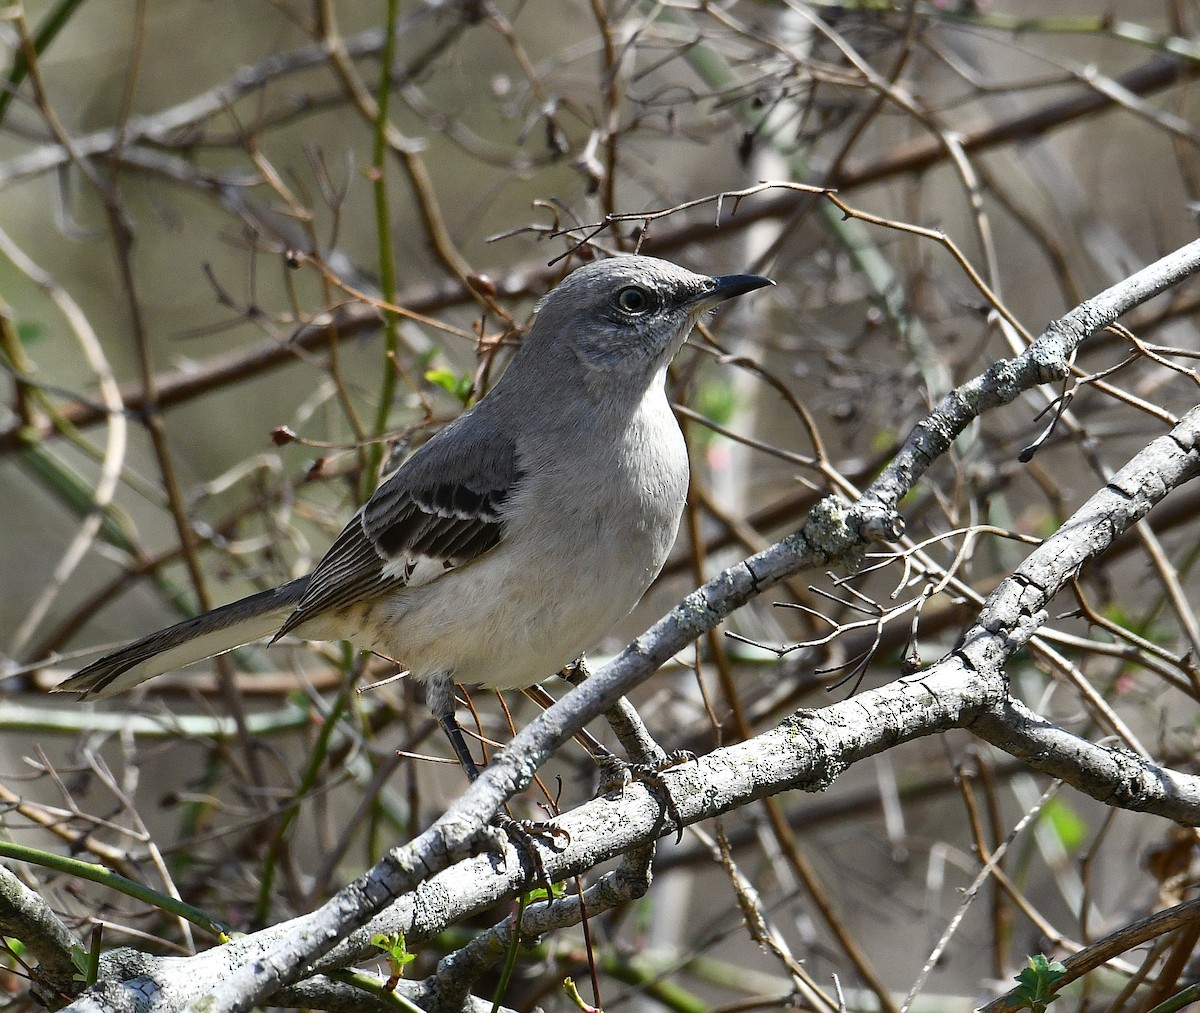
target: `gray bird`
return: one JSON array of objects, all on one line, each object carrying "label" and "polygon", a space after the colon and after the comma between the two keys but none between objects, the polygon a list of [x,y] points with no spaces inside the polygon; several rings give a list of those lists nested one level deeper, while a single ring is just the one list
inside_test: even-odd
[{"label": "gray bird", "polygon": [[587,264],[573,272],[541,301],[533,324],[501,380],[477,404],[430,439],[385,480],[337,538],[311,574],[191,618],[130,644],[90,664],[55,688],[91,696],[115,695],[160,674],[263,638],[290,635],[309,640],[343,640],[401,663],[415,678],[426,680],[428,702],[470,776],[476,770],[454,717],[454,684],[506,689],[529,687],[572,663],[632,610],[663,566],[677,533],[690,475],[685,443],[665,393],[665,371],[703,312],[726,300],[773,283],[755,275],[702,276],[653,257],[623,256]]}]

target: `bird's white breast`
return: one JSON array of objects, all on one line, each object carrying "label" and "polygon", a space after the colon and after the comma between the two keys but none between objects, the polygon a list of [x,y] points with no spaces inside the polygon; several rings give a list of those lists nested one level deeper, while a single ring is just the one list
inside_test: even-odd
[{"label": "bird's white breast", "polygon": [[604,438],[572,439],[570,431],[521,463],[525,478],[506,504],[506,534],[500,545],[477,560],[421,586],[406,589],[388,600],[364,605],[358,644],[392,657],[418,677],[447,671],[457,683],[503,688],[528,686],[547,678],[592,647],[633,608],[663,566],[675,539],[688,485],[687,449],[660,382],[653,385],[633,417],[600,425]]}]

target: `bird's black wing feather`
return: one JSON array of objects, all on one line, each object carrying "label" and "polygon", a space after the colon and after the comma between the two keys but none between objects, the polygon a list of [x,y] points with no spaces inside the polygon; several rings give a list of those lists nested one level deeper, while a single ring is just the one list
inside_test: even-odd
[{"label": "bird's black wing feather", "polygon": [[504,505],[521,478],[514,441],[500,437],[484,416],[469,412],[431,439],[385,481],[334,542],[311,575],[307,591],[277,635],[282,636],[317,614],[435,579],[445,571],[466,564],[494,548],[504,538]]}]

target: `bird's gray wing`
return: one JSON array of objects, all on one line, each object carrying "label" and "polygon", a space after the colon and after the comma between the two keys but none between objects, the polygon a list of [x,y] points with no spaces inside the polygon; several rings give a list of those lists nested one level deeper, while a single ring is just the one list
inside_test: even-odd
[{"label": "bird's gray wing", "polygon": [[306,592],[276,636],[282,636],[318,614],[406,587],[423,584],[492,550],[504,538],[504,504],[521,478],[514,441],[499,434],[484,416],[468,413],[441,431],[411,457],[382,484],[335,541],[311,575]]}]

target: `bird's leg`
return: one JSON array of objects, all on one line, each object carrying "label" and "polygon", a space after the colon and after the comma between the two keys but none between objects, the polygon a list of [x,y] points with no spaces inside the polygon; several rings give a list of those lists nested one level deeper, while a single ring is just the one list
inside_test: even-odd
[{"label": "bird's leg", "polygon": [[[662,776],[664,770],[696,759],[695,754],[683,750],[667,753],[653,739],[635,708],[624,696],[603,714],[630,759],[625,761],[608,751],[591,753],[601,771],[601,791],[615,790],[632,780],[640,780],[655,791],[663,801],[663,815],[669,817],[677,828],[678,840],[682,839],[684,825],[676,804]],[[591,674],[585,657],[580,657],[559,675],[573,685],[579,685]]]},{"label": "bird's leg", "polygon": [[459,762],[471,782],[479,777],[479,770],[468,748],[461,728],[457,721],[455,713],[455,685],[450,675],[446,673],[437,673],[428,679],[426,691],[428,707],[447,736]]},{"label": "bird's leg", "polygon": [[[455,687],[452,677],[446,673],[438,673],[428,678],[426,692],[428,706],[447,736],[464,772],[472,783],[479,777],[480,772],[467,746],[465,738],[455,715]],[[553,890],[547,871],[533,839],[536,834],[556,837],[567,836],[565,830],[546,822],[517,820],[506,813],[497,813],[492,820],[492,825],[502,832],[515,848],[527,857],[539,884],[545,888],[548,902],[553,899]]]}]

